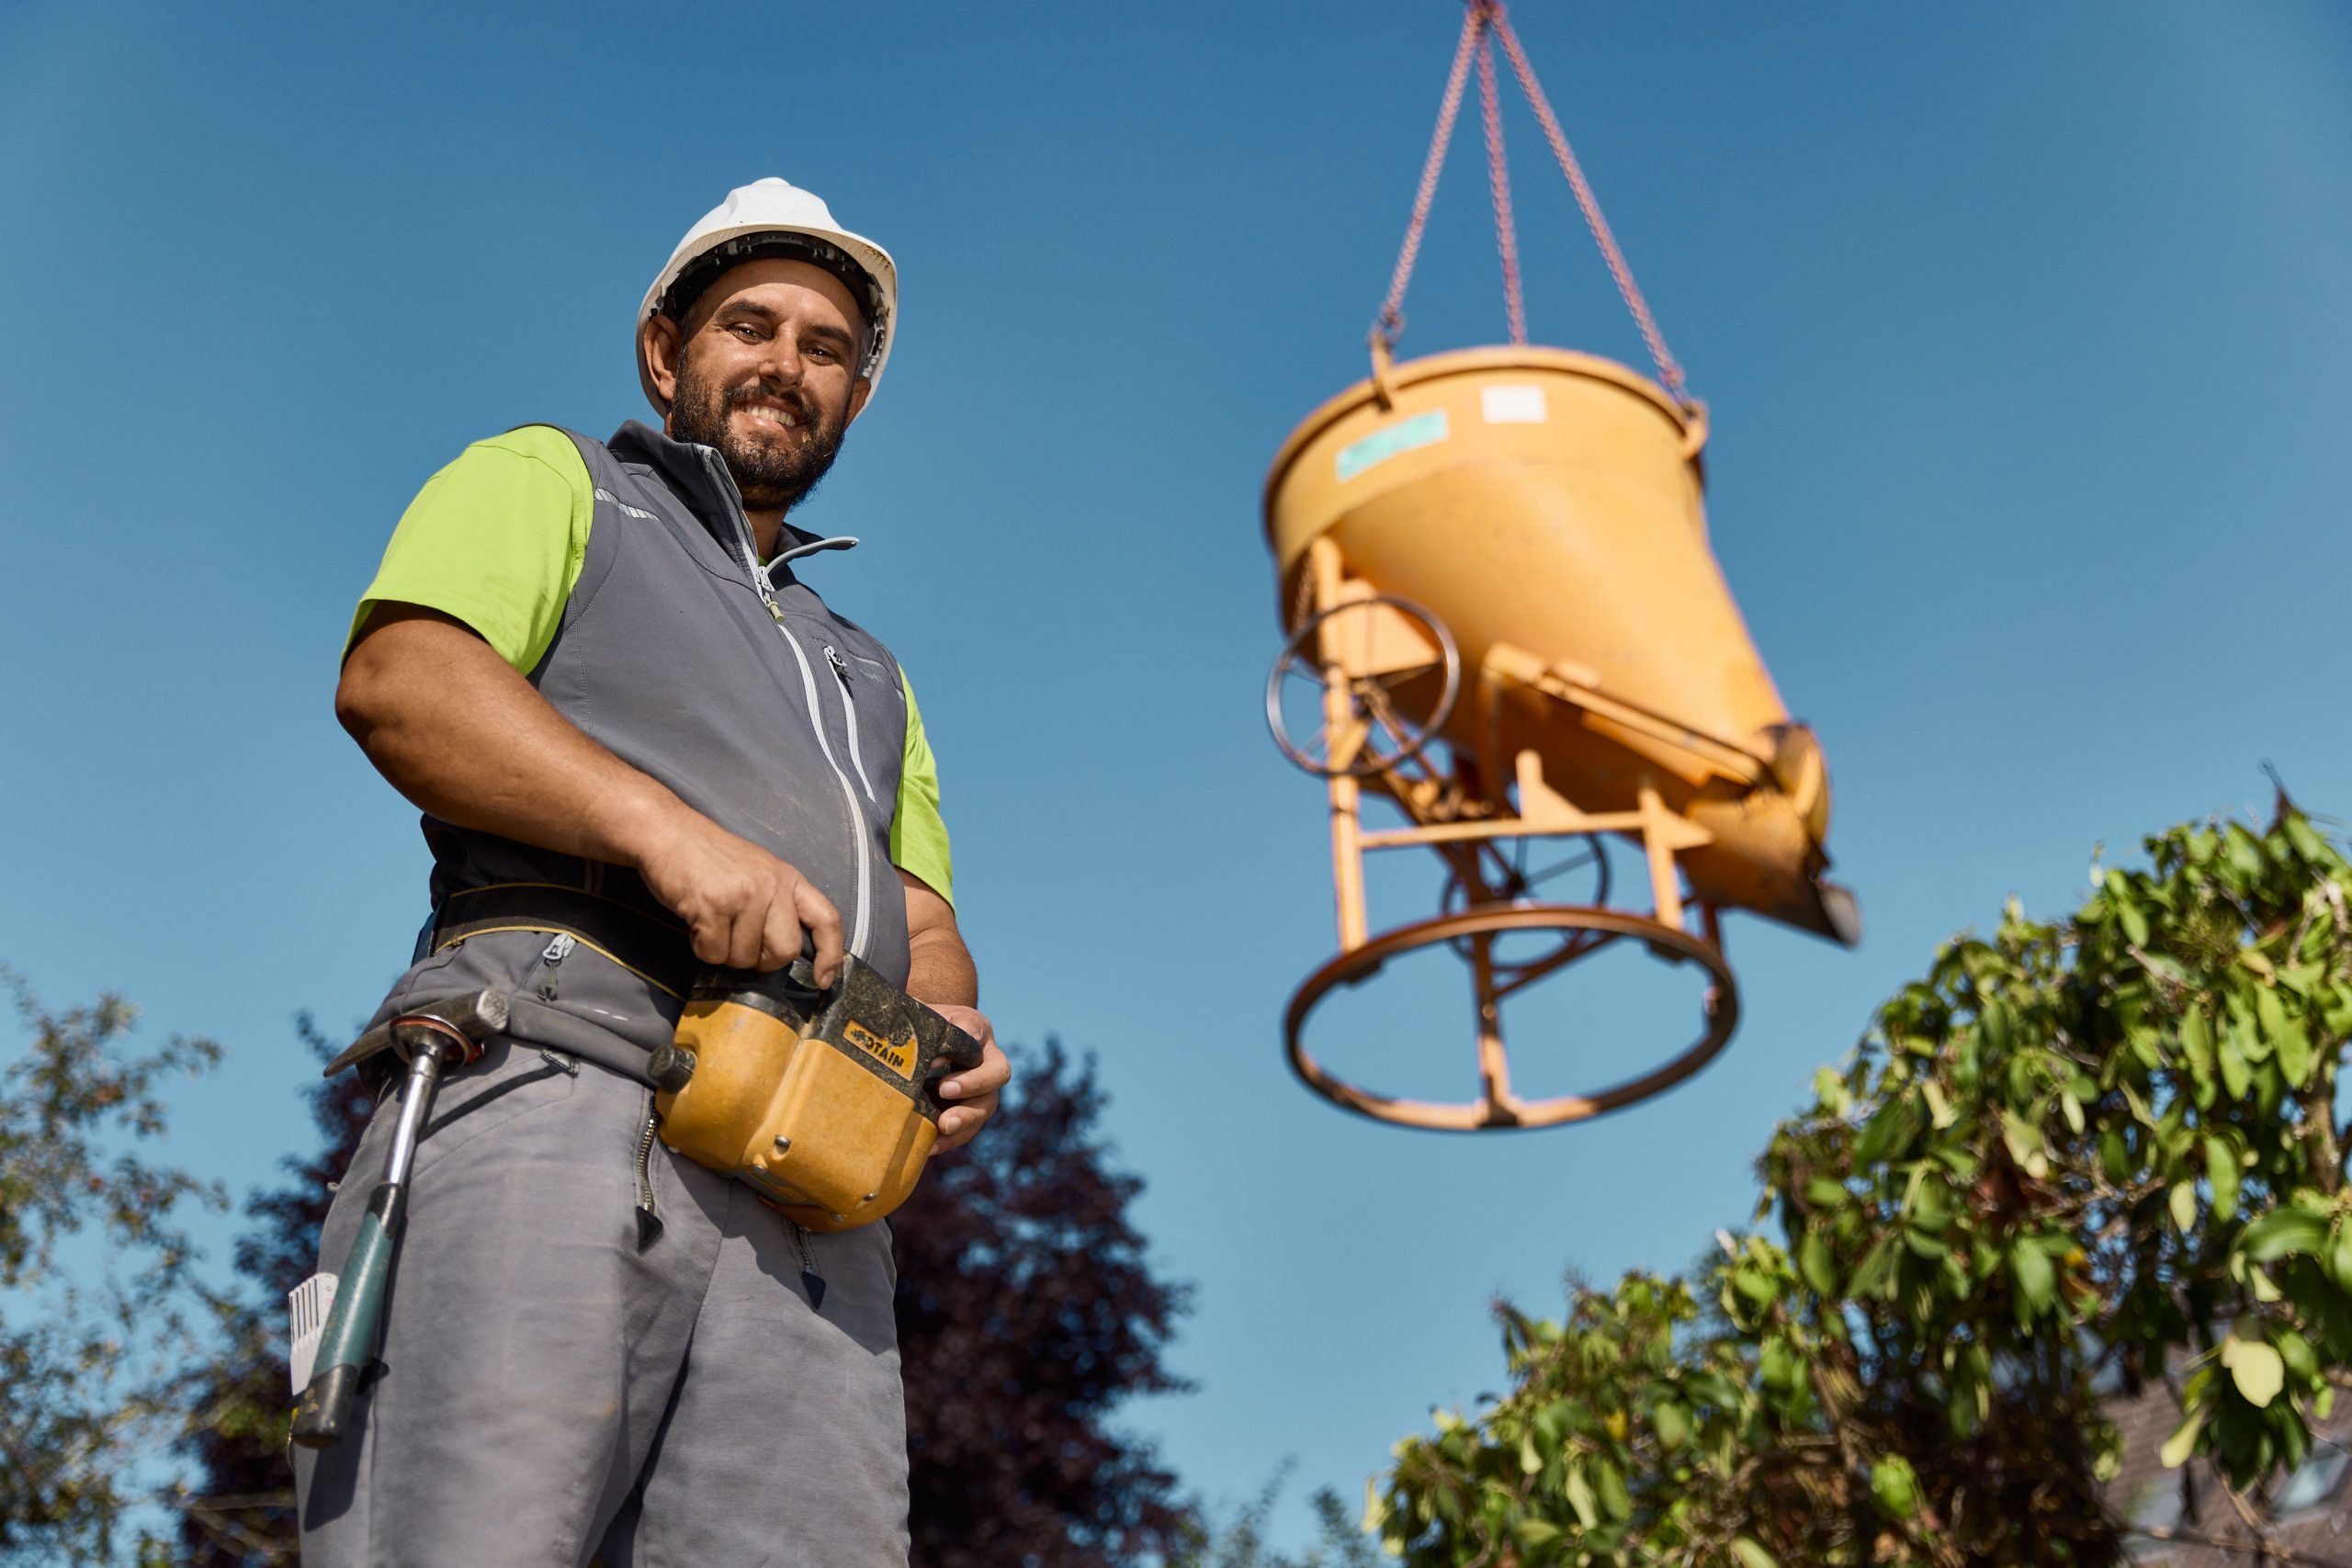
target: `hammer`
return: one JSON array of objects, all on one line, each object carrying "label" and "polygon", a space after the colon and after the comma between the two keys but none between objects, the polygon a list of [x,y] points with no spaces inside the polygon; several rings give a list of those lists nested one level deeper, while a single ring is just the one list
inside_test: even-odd
[{"label": "hammer", "polygon": [[503,994],[485,989],[423,1003],[368,1032],[328,1069],[329,1075],[390,1046],[408,1063],[406,1084],[383,1178],[374,1190],[347,1258],[317,1351],[312,1378],[297,1402],[291,1434],[294,1441],[313,1449],[330,1448],[341,1440],[381,1314],[416,1148],[446,1066],[466,1066],[480,1057],[489,1039],[505,1028],[509,1009]]}]

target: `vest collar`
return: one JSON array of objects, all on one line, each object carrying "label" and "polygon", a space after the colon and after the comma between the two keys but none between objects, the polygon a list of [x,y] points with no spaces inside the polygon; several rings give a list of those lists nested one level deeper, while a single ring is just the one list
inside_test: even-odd
[{"label": "vest collar", "polygon": [[[676,440],[634,418],[625,423],[606,445],[621,461],[642,463],[655,469],[673,494],[685,502],[702,526],[732,555],[735,522],[741,502],[732,483],[714,479],[713,468],[724,473],[723,464],[707,464],[702,455],[709,449]],[[765,566],[770,579],[779,587],[792,580],[788,563],[820,552],[854,547],[860,541],[854,536],[822,536],[786,521],[782,524],[781,549]]]}]

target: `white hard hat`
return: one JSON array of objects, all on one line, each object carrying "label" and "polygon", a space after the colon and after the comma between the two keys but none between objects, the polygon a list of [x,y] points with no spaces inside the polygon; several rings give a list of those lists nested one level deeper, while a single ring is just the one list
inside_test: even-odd
[{"label": "white hard hat", "polygon": [[647,293],[637,315],[639,367],[643,389],[658,410],[662,407],[645,357],[642,331],[645,321],[659,311],[681,318],[695,296],[726,267],[765,255],[797,256],[840,276],[857,296],[867,319],[870,343],[861,374],[872,384],[877,384],[896,332],[897,277],[894,261],[881,246],[836,224],[823,199],[772,175],[736,189],[689,230]]}]

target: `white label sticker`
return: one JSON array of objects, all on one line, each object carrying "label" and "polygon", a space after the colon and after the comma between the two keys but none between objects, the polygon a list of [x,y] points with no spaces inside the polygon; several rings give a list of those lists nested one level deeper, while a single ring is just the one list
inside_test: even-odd
[{"label": "white label sticker", "polygon": [[1485,422],[1491,424],[1520,423],[1542,423],[1547,421],[1547,405],[1544,389],[1539,385],[1517,384],[1485,387],[1481,390],[1482,412]]},{"label": "white label sticker", "polygon": [[309,1384],[315,1358],[336,1292],[338,1276],[322,1273],[310,1277],[288,1294],[289,1327],[289,1367],[294,1393],[298,1400]]}]

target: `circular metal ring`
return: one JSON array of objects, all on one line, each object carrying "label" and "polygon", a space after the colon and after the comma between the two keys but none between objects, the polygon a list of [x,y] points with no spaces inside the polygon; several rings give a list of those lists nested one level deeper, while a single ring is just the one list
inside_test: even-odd
[{"label": "circular metal ring", "polygon": [[[1310,1089],[1344,1109],[1390,1123],[1444,1131],[1532,1128],[1588,1119],[1654,1096],[1697,1072],[1720,1052],[1737,1025],[1737,987],[1719,949],[1703,939],[1650,918],[1611,908],[1552,905],[1480,909],[1414,922],[1385,932],[1319,967],[1295,991],[1283,1016],[1285,1047],[1292,1068]],[[1313,1009],[1336,987],[1365,980],[1390,960],[1414,949],[1463,937],[1534,930],[1585,931],[1636,940],[1674,958],[1698,962],[1712,978],[1702,1004],[1706,1028],[1697,1042],[1648,1073],[1592,1093],[1522,1100],[1507,1095],[1464,1102],[1430,1102],[1376,1095],[1349,1084],[1322,1066],[1303,1046],[1304,1026]]]},{"label": "circular metal ring", "polygon": [[[1462,659],[1452,635],[1439,619],[1412,601],[1384,593],[1332,605],[1308,618],[1292,632],[1272,668],[1266,687],[1265,710],[1270,731],[1283,755],[1302,770],[1326,779],[1346,776],[1362,779],[1387,772],[1419,753],[1441,732],[1458,702],[1462,682]],[[1335,769],[1315,755],[1291,739],[1282,718],[1282,687],[1285,676],[1294,670],[1328,693],[1329,687],[1321,660],[1309,654],[1326,621],[1343,614],[1375,605],[1393,609],[1423,626],[1440,649],[1442,675],[1441,694],[1427,720],[1407,720],[1396,732],[1398,746],[1387,751],[1369,742],[1347,765]],[[1352,710],[1363,712],[1365,691],[1383,692],[1380,676],[1351,679],[1349,695]]]},{"label": "circular metal ring", "polygon": [[[1555,902],[1540,897],[1542,886],[1555,877],[1590,869],[1593,885],[1585,907],[1606,907],[1609,901],[1612,870],[1599,835],[1586,835],[1575,840],[1585,848],[1589,859],[1570,858],[1531,873],[1524,867],[1530,839],[1517,839],[1515,857],[1506,858],[1498,848],[1495,856],[1505,863],[1507,874],[1520,886],[1517,892],[1505,891],[1497,897],[1474,899],[1458,863],[1450,865],[1439,897],[1440,914],[1450,915],[1503,908],[1535,908]],[[1578,927],[1563,935],[1554,951],[1517,962],[1493,961],[1497,974],[1515,980],[1532,971],[1555,968],[1577,953],[1611,940],[1611,933]],[[1472,961],[1475,935],[1452,938],[1449,944],[1464,963]]]}]

